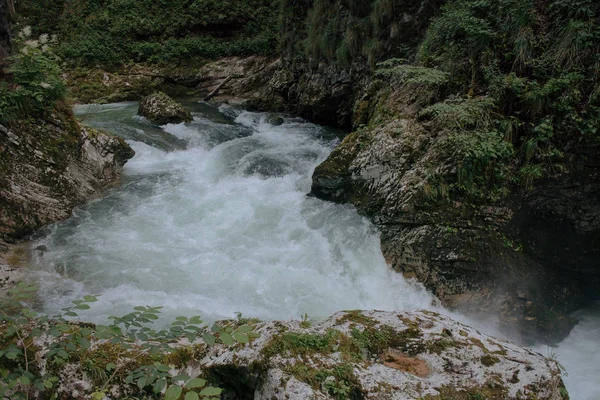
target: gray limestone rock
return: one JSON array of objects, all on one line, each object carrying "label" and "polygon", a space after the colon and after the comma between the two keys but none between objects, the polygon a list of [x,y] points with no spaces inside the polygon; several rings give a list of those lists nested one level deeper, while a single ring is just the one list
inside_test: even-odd
[{"label": "gray limestone rock", "polygon": [[191,113],[188,111],[180,104],[163,92],[157,92],[140,100],[139,106],[138,115],[146,117],[149,120],[159,125],[164,125],[170,123],[177,124],[183,122],[191,122],[192,118]]}]

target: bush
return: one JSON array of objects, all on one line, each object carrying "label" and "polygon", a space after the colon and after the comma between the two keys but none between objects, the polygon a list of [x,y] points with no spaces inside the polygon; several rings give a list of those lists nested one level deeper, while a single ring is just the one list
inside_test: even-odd
[{"label": "bush", "polygon": [[15,120],[33,115],[40,115],[54,108],[57,101],[64,99],[66,95],[66,87],[60,76],[59,60],[52,52],[50,46],[55,42],[46,34],[41,35],[38,39],[31,39],[31,28],[25,28],[19,35],[16,41],[19,52],[15,55],[9,58],[10,66],[8,71],[12,77],[8,82],[0,82],[0,122],[7,124]]}]

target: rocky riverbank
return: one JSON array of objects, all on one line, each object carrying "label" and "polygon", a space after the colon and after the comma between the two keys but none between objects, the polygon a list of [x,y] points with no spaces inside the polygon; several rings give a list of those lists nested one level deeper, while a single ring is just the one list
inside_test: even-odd
[{"label": "rocky riverbank", "polygon": [[[73,399],[101,398],[110,399],[138,396],[153,387],[155,393],[165,392],[167,384],[157,385],[161,381],[169,382],[169,391],[180,395],[202,384],[223,388],[222,398],[268,400],[385,399],[406,400],[419,398],[431,400],[484,398],[492,400],[520,399],[559,400],[568,399],[557,363],[534,352],[482,334],[471,328],[432,312],[409,312],[349,311],[337,313],[324,322],[312,327],[308,321],[263,322],[253,321],[222,321],[216,323],[216,333],[206,336],[206,330],[169,344],[170,352],[159,351],[149,355],[150,341],[138,340],[127,345],[94,338],[96,328],[88,325],[72,325],[67,336],[84,330],[93,332],[88,348],[79,348],[70,356],[82,362],[67,362],[54,366],[46,365],[41,371],[51,371],[59,378],[52,384],[52,392]],[[42,360],[55,339],[45,336],[35,340],[35,360]],[[226,331],[232,331],[241,341],[236,344]],[[215,335],[225,341],[230,344],[213,344]],[[207,342],[199,337],[213,337]]]},{"label": "rocky riverbank", "polygon": [[[424,283],[446,306],[477,315],[498,314],[506,331],[527,341],[540,339],[553,344],[565,337],[577,321],[567,315],[600,297],[600,270],[597,262],[600,246],[600,189],[599,140],[566,123],[559,126],[544,125],[541,117],[525,109],[511,116],[500,115],[513,107],[504,92],[493,99],[495,85],[485,86],[486,72],[472,73],[470,88],[455,75],[447,74],[448,65],[429,68],[440,60],[433,57],[427,66],[418,63],[431,48],[424,43],[435,2],[386,2],[393,12],[383,6],[362,6],[336,1],[331,4],[301,2],[287,5],[293,10],[283,33],[285,46],[279,68],[253,104],[264,109],[290,109],[310,119],[354,130],[314,173],[312,195],[326,200],[352,204],[378,226],[382,234],[382,252],[395,270]],[[509,70],[506,80],[496,64],[493,68],[504,89],[511,85]],[[496,18],[492,8],[477,16],[487,23]],[[325,44],[335,42],[347,52],[343,58]],[[532,15],[546,15],[545,7],[525,10]],[[544,127],[555,131],[546,139],[537,136]],[[448,27],[439,25],[428,34],[437,35]],[[356,32],[371,23],[375,25],[363,31],[364,37],[356,37]],[[307,50],[298,55],[298,43],[307,43]],[[331,35],[331,23],[344,28]],[[519,119],[533,119],[525,124]],[[540,123],[533,131],[526,130]]]},{"label": "rocky riverbank", "polygon": [[18,267],[19,261],[14,249],[10,249],[10,243],[18,242],[43,226],[69,217],[73,208],[89,200],[117,181],[123,165],[135,153],[123,140],[95,129],[81,125],[73,116],[71,110],[56,110],[47,117],[15,123],[9,128],[0,125],[0,207],[2,211],[0,215],[0,246],[1,281],[5,287],[19,278]]}]

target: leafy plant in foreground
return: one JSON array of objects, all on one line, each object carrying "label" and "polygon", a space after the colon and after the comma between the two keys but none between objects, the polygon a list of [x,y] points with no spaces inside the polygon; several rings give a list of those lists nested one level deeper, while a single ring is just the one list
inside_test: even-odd
[{"label": "leafy plant in foreground", "polygon": [[147,326],[158,320],[161,307],[139,306],[130,313],[120,317],[109,317],[111,323],[107,325],[97,325],[70,322],[66,318],[79,316],[76,312],[89,309],[91,303],[97,302],[97,296],[86,296],[81,300],[74,300],[71,306],[63,308],[61,314],[50,318],[24,306],[36,293],[36,287],[21,283],[9,291],[7,299],[0,310],[0,399],[58,398],[57,390],[60,384],[59,370],[68,363],[79,364],[93,380],[96,387],[90,398],[98,400],[104,399],[112,387],[118,386],[127,392],[131,398],[163,398],[168,400],[210,398],[218,397],[222,390],[215,387],[207,386],[207,381],[201,377],[176,373],[194,354],[186,354],[187,348],[181,348],[181,340],[187,340],[191,345],[200,337],[209,347],[218,343],[229,345],[248,342],[254,333],[249,325],[221,326],[215,325],[210,330],[203,326],[200,317],[179,317],[167,328],[157,331]]}]

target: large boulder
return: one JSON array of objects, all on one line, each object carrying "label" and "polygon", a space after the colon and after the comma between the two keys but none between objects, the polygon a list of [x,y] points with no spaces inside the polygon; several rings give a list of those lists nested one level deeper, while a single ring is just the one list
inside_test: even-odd
[{"label": "large boulder", "polygon": [[270,400],[334,399],[338,398],[396,400],[423,399],[521,399],[530,398],[559,400],[567,397],[557,363],[529,350],[521,348],[512,343],[486,336],[471,328],[435,313],[424,311],[406,312],[352,311],[338,313],[319,325],[310,328],[306,322],[274,322],[258,325],[256,330],[259,336],[252,344],[236,351],[222,347],[212,347],[200,362],[204,370],[224,383],[235,381],[247,398]]},{"label": "large boulder", "polygon": [[[566,337],[576,322],[569,314],[600,294],[600,272],[595,261],[600,254],[600,206],[597,201],[600,186],[598,178],[598,146],[571,146],[570,168],[529,188],[510,187],[510,195],[498,201],[487,200],[449,199],[444,187],[431,178],[456,174],[456,157],[444,131],[430,126],[418,117],[418,109],[406,102],[407,92],[401,90],[383,95],[374,95],[366,108],[371,110],[368,126],[349,135],[314,172],[312,194],[322,199],[354,204],[360,213],[369,216],[381,231],[381,246],[384,257],[393,269],[425,284],[446,306],[481,316],[492,314],[499,316],[502,327],[509,333],[527,342],[541,340],[548,343],[555,343]],[[586,157],[576,155],[583,149],[587,149]]]},{"label": "large boulder", "polygon": [[140,100],[138,114],[159,125],[164,125],[170,123],[175,124],[192,121],[192,116],[190,112],[186,110],[183,106],[167,95],[161,91],[145,97]]},{"label": "large boulder", "polygon": [[[404,312],[351,311],[338,313],[315,327],[306,321],[266,322],[246,322],[254,330],[249,343],[207,345],[201,338],[202,332],[190,343],[187,338],[173,343],[171,353],[149,355],[140,341],[127,347],[109,341],[92,339],[91,347],[80,354],[81,359],[89,361],[57,365],[53,373],[60,378],[53,390],[70,398],[87,399],[98,386],[98,376],[90,366],[93,355],[101,354],[98,363],[111,363],[119,375],[104,381],[102,393],[105,399],[136,397],[140,394],[139,381],[126,380],[127,372],[156,361],[169,364],[168,375],[172,377],[183,375],[206,379],[209,384],[224,389],[223,399],[291,400],[376,399],[380,400],[441,399],[486,399],[493,400],[524,399],[555,400],[568,399],[557,362],[509,342],[487,336],[474,329],[435,313],[424,311]],[[49,343],[37,341],[35,359],[43,359]],[[240,329],[241,321],[223,321],[216,324],[223,329]]]},{"label": "large boulder", "polygon": [[0,125],[0,237],[11,241],[22,238],[43,226],[69,217],[73,208],[85,202],[118,180],[123,164],[135,154],[130,146],[122,139],[92,128],[81,126],[68,111],[61,112],[57,111],[46,117],[31,121],[21,121],[8,128]]}]

